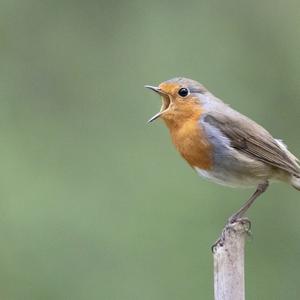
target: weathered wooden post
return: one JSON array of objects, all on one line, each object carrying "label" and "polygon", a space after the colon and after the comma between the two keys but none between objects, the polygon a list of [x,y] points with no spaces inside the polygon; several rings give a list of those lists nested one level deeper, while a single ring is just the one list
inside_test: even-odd
[{"label": "weathered wooden post", "polygon": [[245,241],[249,231],[250,225],[250,221],[242,219],[234,223],[226,226],[223,230],[221,240],[213,247],[214,269],[214,296],[215,300],[245,300],[245,291],[244,268],[244,255]]}]

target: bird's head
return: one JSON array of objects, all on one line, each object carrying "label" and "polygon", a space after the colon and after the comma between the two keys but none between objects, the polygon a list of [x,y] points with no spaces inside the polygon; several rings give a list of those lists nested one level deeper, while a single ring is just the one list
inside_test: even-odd
[{"label": "bird's head", "polygon": [[181,78],[174,78],[163,82],[157,87],[148,85],[144,86],[154,91],[160,95],[162,100],[162,105],[160,111],[151,118],[150,118],[148,122],[151,122],[155,120],[160,117],[169,125],[170,124],[177,123],[186,119],[192,118],[194,116],[199,115],[199,110],[201,113],[201,104],[207,97],[206,95],[208,92],[204,86],[197,82],[193,80],[185,78],[179,77]]}]

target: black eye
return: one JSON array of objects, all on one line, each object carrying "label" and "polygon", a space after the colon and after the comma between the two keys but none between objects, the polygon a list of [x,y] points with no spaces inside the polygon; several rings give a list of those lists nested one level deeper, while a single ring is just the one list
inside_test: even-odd
[{"label": "black eye", "polygon": [[186,88],[181,88],[178,92],[178,93],[181,97],[185,97],[189,94],[189,90]]}]

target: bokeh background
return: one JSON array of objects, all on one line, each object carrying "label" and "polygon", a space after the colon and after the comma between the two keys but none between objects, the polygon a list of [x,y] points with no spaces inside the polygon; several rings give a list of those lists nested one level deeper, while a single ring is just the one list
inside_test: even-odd
[{"label": "bokeh background", "polygon": [[[155,84],[176,76],[190,77],[203,83],[215,94],[264,126],[276,137],[282,137],[295,154],[300,155],[299,123],[300,117],[300,1],[176,1],[75,1],[1,0],[0,9],[0,298],[4,300],[67,299],[142,300],[213,299],[211,245],[216,239],[228,216],[242,204],[252,191],[229,189],[200,179],[177,154],[171,143],[167,130],[160,121],[148,126],[145,121],[159,110],[160,98],[144,88],[144,84]],[[247,242],[246,275],[247,299],[299,299],[300,237],[300,192],[279,183],[272,186],[249,213],[253,224],[253,237]]]}]

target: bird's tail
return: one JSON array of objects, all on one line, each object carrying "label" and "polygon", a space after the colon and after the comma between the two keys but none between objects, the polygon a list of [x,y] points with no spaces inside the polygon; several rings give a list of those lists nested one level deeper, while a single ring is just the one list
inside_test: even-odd
[{"label": "bird's tail", "polygon": [[291,180],[291,185],[296,189],[300,191],[300,174],[296,174],[298,175],[292,175]]}]

